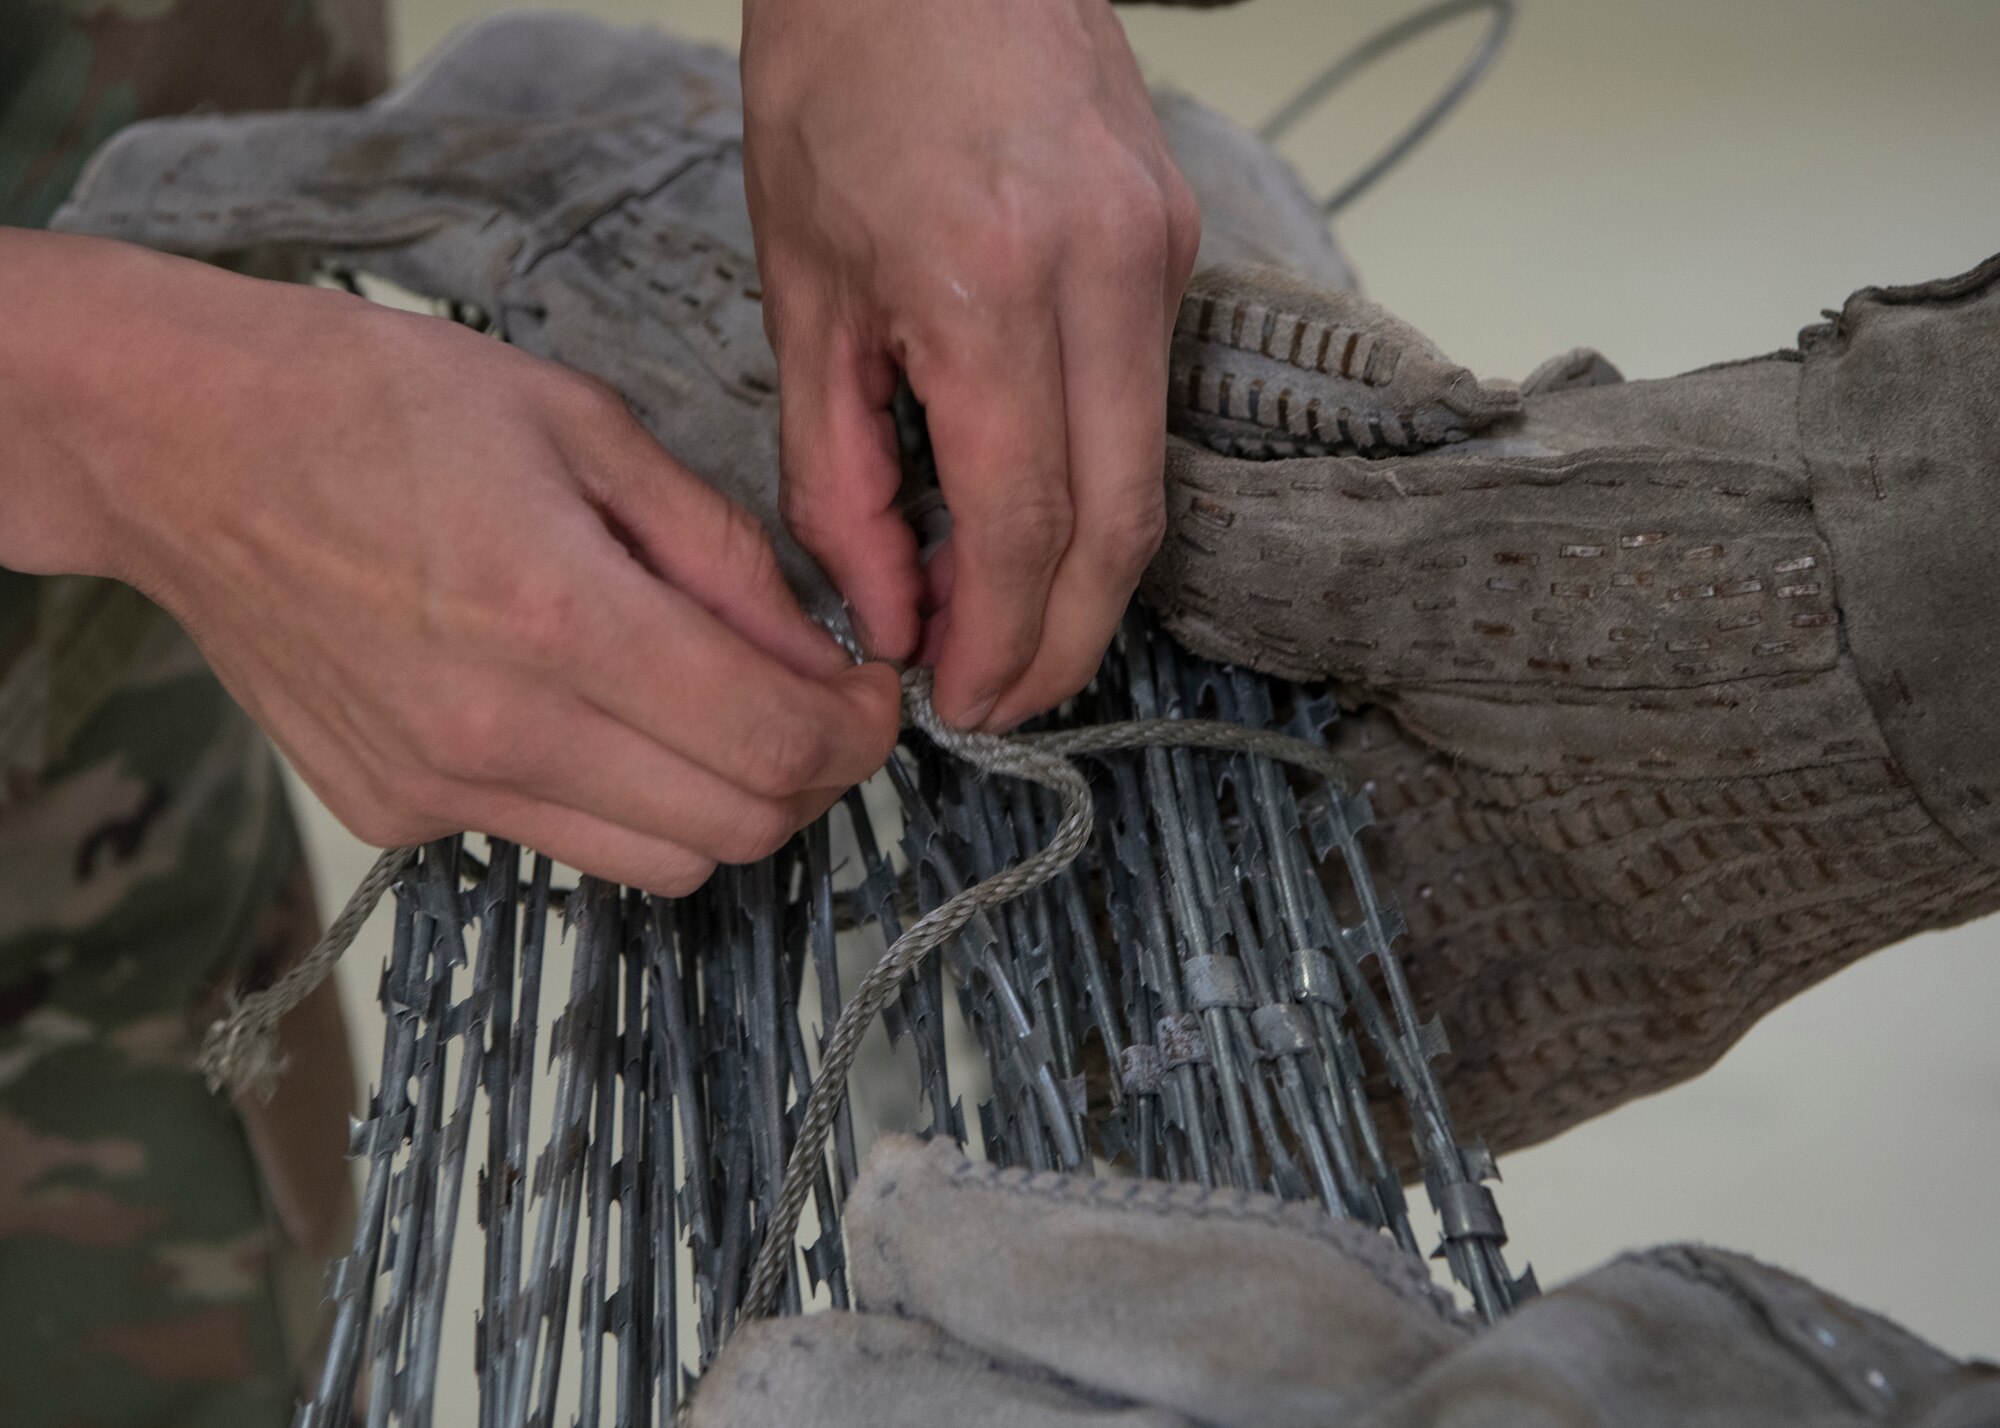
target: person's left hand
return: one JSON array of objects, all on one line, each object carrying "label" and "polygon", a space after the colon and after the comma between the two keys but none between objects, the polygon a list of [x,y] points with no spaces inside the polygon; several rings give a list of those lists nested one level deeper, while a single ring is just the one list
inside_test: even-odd
[{"label": "person's left hand", "polygon": [[[784,510],[794,534],[823,563],[850,603],[870,653],[884,658],[935,657],[938,711],[953,724],[1003,730],[1075,693],[1093,673],[1163,532],[1163,443],[1168,338],[1200,238],[1196,202],[1173,162],[1122,28],[1105,0],[745,0],[743,43],[747,181],[770,338],[780,364]],[[925,568],[896,503],[900,475],[889,408],[900,372],[924,406],[954,532]]]}]

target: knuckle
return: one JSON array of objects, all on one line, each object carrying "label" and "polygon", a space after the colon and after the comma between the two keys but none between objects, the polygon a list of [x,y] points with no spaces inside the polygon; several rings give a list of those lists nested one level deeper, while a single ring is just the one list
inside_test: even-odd
[{"label": "knuckle", "polygon": [[733,864],[753,863],[773,855],[788,842],[796,830],[793,819],[778,804],[762,799],[748,800],[732,818],[717,840],[716,850],[721,861]]},{"label": "knuckle", "polygon": [[1102,566],[1119,578],[1135,583],[1162,546],[1167,526],[1166,501],[1162,497],[1121,508],[1100,533],[1098,558]]},{"label": "knuckle", "polygon": [[574,584],[559,576],[537,576],[522,574],[509,594],[502,598],[502,638],[534,666],[545,670],[566,667],[583,628],[582,599]]},{"label": "knuckle", "polygon": [[1073,515],[1066,500],[1052,495],[1026,495],[991,513],[978,540],[985,558],[995,568],[1007,575],[1040,574],[1053,567],[1067,547],[1073,528]]},{"label": "knuckle", "polygon": [[415,729],[417,750],[428,767],[445,778],[462,782],[495,782],[506,777],[515,759],[509,717],[502,701],[464,694],[420,717]]},{"label": "knuckle", "polygon": [[1115,247],[1107,246],[1103,251],[1116,253],[1124,271],[1151,279],[1165,272],[1174,255],[1172,242],[1164,222],[1136,222],[1128,220],[1121,225]]},{"label": "knuckle", "polygon": [[1111,166],[1103,179],[1093,187],[1088,211],[1092,238],[1111,241],[1130,261],[1142,257],[1164,257],[1168,242],[1169,212],[1166,195],[1159,181],[1136,161],[1126,160]]},{"label": "knuckle", "polygon": [[983,286],[1002,295],[1020,296],[1038,290],[1051,262],[1056,220],[1054,202],[1040,183],[1014,173],[995,178],[974,208],[971,236],[966,246],[980,273]]},{"label": "knuckle", "polygon": [[792,711],[774,711],[765,717],[747,744],[751,759],[743,782],[752,792],[767,798],[783,798],[823,782],[822,774],[829,756],[829,739],[826,731],[803,713]]},{"label": "knuckle", "polygon": [[1168,259],[1176,280],[1184,283],[1196,264],[1200,244],[1202,221],[1199,203],[1191,186],[1177,169],[1170,169],[1165,184],[1165,195],[1167,210]]},{"label": "knuckle", "polygon": [[[779,511],[785,528],[800,545],[823,561],[837,562],[842,554],[841,529],[842,506],[822,483],[809,476],[788,474],[780,482]],[[769,549],[769,542],[759,525],[757,534],[770,559],[772,572],[776,574],[775,552]]]},{"label": "knuckle", "polygon": [[722,519],[716,534],[718,563],[731,572],[731,578],[747,588],[762,590],[782,582],[774,548],[761,522],[744,508],[732,502],[724,502]]},{"label": "knuckle", "polygon": [[816,482],[788,473],[781,479],[779,507],[781,516],[787,529],[803,544],[811,548],[816,540],[823,539],[826,534],[826,522],[823,513],[823,504]]}]

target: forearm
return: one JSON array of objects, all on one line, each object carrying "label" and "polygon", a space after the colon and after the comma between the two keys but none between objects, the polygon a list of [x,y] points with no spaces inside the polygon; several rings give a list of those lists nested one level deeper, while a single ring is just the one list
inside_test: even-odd
[{"label": "forearm", "polygon": [[169,261],[125,244],[0,227],[0,309],[10,316],[0,327],[0,449],[8,454],[0,479],[0,564],[31,573],[111,573],[117,562],[109,547],[107,513],[113,501],[109,469],[138,411],[158,403],[158,386],[181,354],[158,344],[159,308],[174,300],[157,289],[158,270]]},{"label": "forearm", "polygon": [[366,306],[348,297],[238,276],[200,263],[105,239],[0,228],[0,355],[0,526],[0,565],[34,574],[105,574],[145,585],[150,552],[201,502],[228,450],[253,425],[276,425],[301,404],[316,334],[331,330],[347,310]]}]

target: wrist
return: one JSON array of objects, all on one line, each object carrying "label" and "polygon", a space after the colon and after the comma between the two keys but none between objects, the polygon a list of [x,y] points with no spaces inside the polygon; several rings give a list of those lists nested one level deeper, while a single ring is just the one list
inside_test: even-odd
[{"label": "wrist", "polygon": [[151,590],[149,553],[177,526],[200,523],[201,490],[213,487],[233,437],[258,418],[259,373],[276,370],[283,339],[252,308],[292,290],[110,240],[0,229],[0,308],[12,316],[0,338],[0,449],[9,453],[0,484],[0,564],[36,574],[84,574],[117,577]]},{"label": "wrist", "polygon": [[141,330],[154,325],[163,294],[147,291],[145,267],[152,256],[118,243],[19,230],[0,230],[0,307],[12,316],[0,338],[0,447],[9,453],[4,478],[0,478],[0,564],[36,574],[121,574],[115,515],[123,469],[121,434],[131,428],[161,374],[144,368],[170,364],[172,355],[156,352]]}]

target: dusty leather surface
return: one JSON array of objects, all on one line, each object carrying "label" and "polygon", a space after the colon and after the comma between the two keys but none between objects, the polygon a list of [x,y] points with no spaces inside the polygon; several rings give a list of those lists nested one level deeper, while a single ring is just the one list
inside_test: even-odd
[{"label": "dusty leather surface", "polygon": [[[1985,491],[2000,464],[1993,396],[2000,344],[1989,269],[1930,291],[1854,300],[1852,342],[1809,333],[1806,348],[1656,381],[1624,383],[1596,354],[1563,354],[1510,412],[1422,450],[1369,459],[1361,442],[1335,443],[1333,453],[1251,461],[1179,388],[1170,394],[1169,535],[1142,591],[1186,644],[1207,655],[1303,680],[1330,679],[1356,713],[1334,732],[1336,746],[1371,785],[1375,866],[1409,916],[1406,965],[1420,1002],[1441,1012],[1456,1053],[1442,1070],[1454,1110],[1501,1147],[1529,1142],[1706,1068],[1768,1009],[1872,950],[2000,907],[2000,879],[1980,840],[1990,745],[1975,733],[1992,700],[1995,607],[1984,563]],[[1906,482],[1884,503],[1863,478],[1897,450]],[[1439,399],[1460,376],[1434,364],[1404,405]],[[1259,374],[1230,350],[1208,357],[1241,382]]]},{"label": "dusty leather surface", "polygon": [[1817,513],[1840,570],[1845,632],[1885,734],[1931,812],[1967,847],[1989,862],[2000,861],[2000,762],[1993,733],[2000,672],[2000,583],[1995,577],[2000,541],[2000,303],[2000,256],[1959,277],[1906,288],[1866,289],[1852,296],[1834,321],[1801,334],[1806,359],[1799,418]]},{"label": "dusty leather surface", "polygon": [[[1471,1326],[1390,1238],[1357,1223],[1332,1221],[1319,1206],[1287,1204],[1262,1195],[1134,1180],[1089,1180],[974,1163],[954,1146],[893,1137],[879,1143],[845,1207],[855,1307],[933,1323],[969,1347],[1038,1363],[1093,1391],[1170,1408],[1194,1421],[1263,1424],[1337,1421],[1470,1337]],[[1337,1321],[1342,1331],[1321,1336],[1293,1328]]]},{"label": "dusty leather surface", "polygon": [[1698,1246],[1670,1246],[1622,1257],[1540,1297],[1491,1328],[1475,1329],[1387,1238],[1263,1196],[1128,1180],[1094,1180],[972,1164],[954,1146],[890,1136],[876,1143],[853,1189],[846,1229],[857,1310],[748,1325],[731,1340],[696,1394],[693,1421],[702,1428],[952,1423],[974,1428],[1053,1428],[1087,1424],[1140,1428],[1406,1428],[1505,1424],[1512,1428],[1742,1428],[1971,1423],[2000,1396],[2000,1372],[1953,1360],[1886,1321],[1747,1257]]}]

